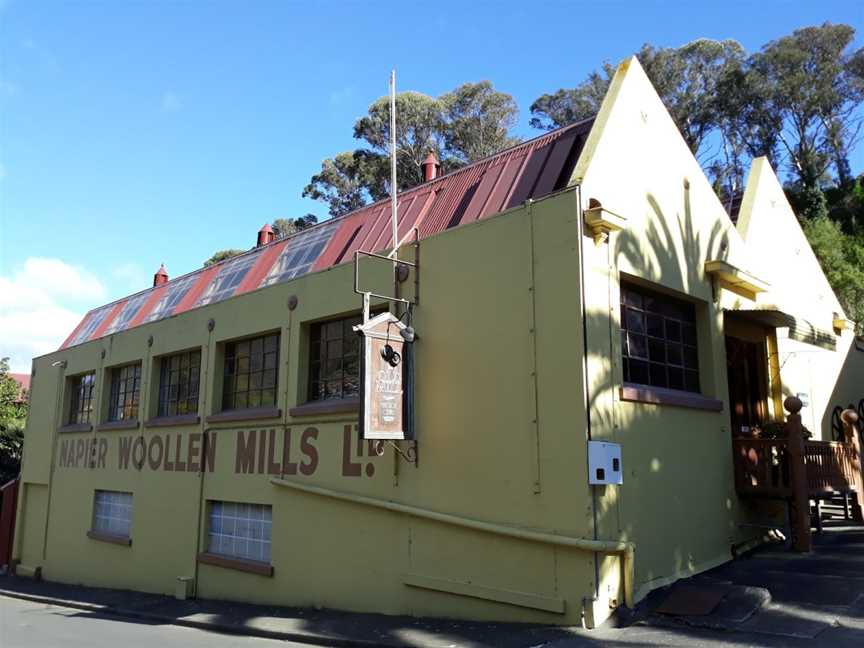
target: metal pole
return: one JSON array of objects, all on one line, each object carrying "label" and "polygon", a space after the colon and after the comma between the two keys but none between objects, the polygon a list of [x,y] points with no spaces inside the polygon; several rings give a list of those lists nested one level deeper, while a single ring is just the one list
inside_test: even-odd
[{"label": "metal pole", "polygon": [[391,146],[391,218],[392,240],[392,250],[389,256],[394,259],[398,259],[397,223],[397,171],[396,148],[396,104],[395,100],[396,94],[395,90],[396,84],[396,73],[395,69],[391,71],[390,82],[390,124]]}]

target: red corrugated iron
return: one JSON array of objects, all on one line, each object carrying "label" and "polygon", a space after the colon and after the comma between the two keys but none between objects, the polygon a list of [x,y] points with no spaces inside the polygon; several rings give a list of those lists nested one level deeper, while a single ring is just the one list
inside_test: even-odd
[{"label": "red corrugated iron", "polygon": [[[397,198],[397,233],[400,244],[404,244],[416,229],[421,239],[455,226],[475,221],[519,205],[529,198],[536,199],[566,186],[593,120],[588,120],[548,133],[403,192]],[[307,271],[314,272],[351,260],[356,250],[375,252],[391,249],[390,202],[387,198],[339,218],[328,242]],[[154,315],[158,318],[180,313],[195,307],[229,259],[149,289],[150,293],[125,328],[131,328],[144,322],[159,302],[164,291],[181,281],[194,277],[194,284],[174,308]],[[287,238],[254,248],[246,254],[261,254],[230,296],[234,296],[260,287],[287,245],[302,245],[302,237],[319,228],[332,227],[335,223],[331,220]],[[92,320],[102,314],[106,306],[89,312],[61,348],[100,337],[132,297],[108,305],[112,311],[88,334],[77,340]]]}]

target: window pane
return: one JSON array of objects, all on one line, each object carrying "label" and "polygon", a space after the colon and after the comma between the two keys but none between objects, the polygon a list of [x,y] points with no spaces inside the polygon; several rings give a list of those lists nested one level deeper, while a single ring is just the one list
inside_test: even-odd
[{"label": "window pane", "polygon": [[[695,319],[695,306],[691,303],[631,285],[623,285],[621,291],[622,374],[626,382],[698,392],[698,352]],[[645,360],[650,360],[650,366]]]},{"label": "window pane", "polygon": [[123,537],[130,537],[132,513],[132,494],[127,492],[104,491],[96,490],[94,498],[93,530]]},{"label": "window pane", "polygon": [[[236,364],[232,367],[233,375],[226,376],[223,385],[223,410],[238,409],[248,407],[270,406],[276,404],[276,397],[279,335],[272,334],[233,343],[226,344],[225,352],[227,369],[227,357],[237,357]],[[267,393],[262,393],[266,387]]]},{"label": "window pane", "polygon": [[224,502],[211,502],[210,506],[207,547],[209,552],[230,557],[269,563],[271,559],[272,527],[272,513],[270,505],[248,504],[235,504]]}]

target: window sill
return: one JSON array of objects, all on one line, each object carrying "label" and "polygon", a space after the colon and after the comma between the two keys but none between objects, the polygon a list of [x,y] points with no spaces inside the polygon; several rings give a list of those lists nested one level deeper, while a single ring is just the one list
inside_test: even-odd
[{"label": "window sill", "polygon": [[125,546],[131,546],[132,541],[130,537],[126,536],[122,536],[91,530],[87,531],[87,537],[94,540]]},{"label": "window sill", "polygon": [[144,427],[164,427],[190,425],[196,425],[200,424],[200,417],[195,414],[187,414],[185,415],[181,415],[154,417],[144,422]]},{"label": "window sill", "polygon": [[93,428],[92,424],[88,423],[79,423],[75,424],[69,424],[59,427],[58,430],[59,433],[70,433],[91,432]]},{"label": "window sill", "polygon": [[209,565],[251,573],[267,577],[273,577],[273,566],[267,563],[228,557],[206,552],[198,553],[198,562]]},{"label": "window sill", "polygon": [[360,401],[358,397],[353,398],[325,400],[323,401],[311,401],[289,409],[290,416],[297,417],[331,414],[358,413],[360,409]]},{"label": "window sill", "polygon": [[723,411],[723,402],[719,400],[710,398],[700,394],[682,391],[653,387],[644,385],[626,384],[620,388],[620,399],[623,401],[643,403],[658,405],[664,405],[715,412]]},{"label": "window sill", "polygon": [[110,421],[102,423],[97,426],[97,431],[123,430],[132,429],[137,429],[140,424],[138,419],[126,419],[128,420]]},{"label": "window sill", "polygon": [[264,419],[273,419],[281,417],[281,409],[274,407],[258,407],[252,408],[230,410],[211,415],[206,417],[206,423],[231,422]]}]

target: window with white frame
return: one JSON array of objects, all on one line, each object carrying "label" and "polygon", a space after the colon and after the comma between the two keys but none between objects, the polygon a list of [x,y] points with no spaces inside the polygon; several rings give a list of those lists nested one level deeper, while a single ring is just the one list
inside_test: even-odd
[{"label": "window with white frame", "polygon": [[132,513],[132,493],[102,490],[95,491],[93,525],[93,530],[100,533],[126,538],[130,537]]},{"label": "window with white frame", "polygon": [[270,505],[215,501],[211,501],[210,506],[207,552],[227,557],[266,563],[270,564],[271,556],[272,510]]}]

